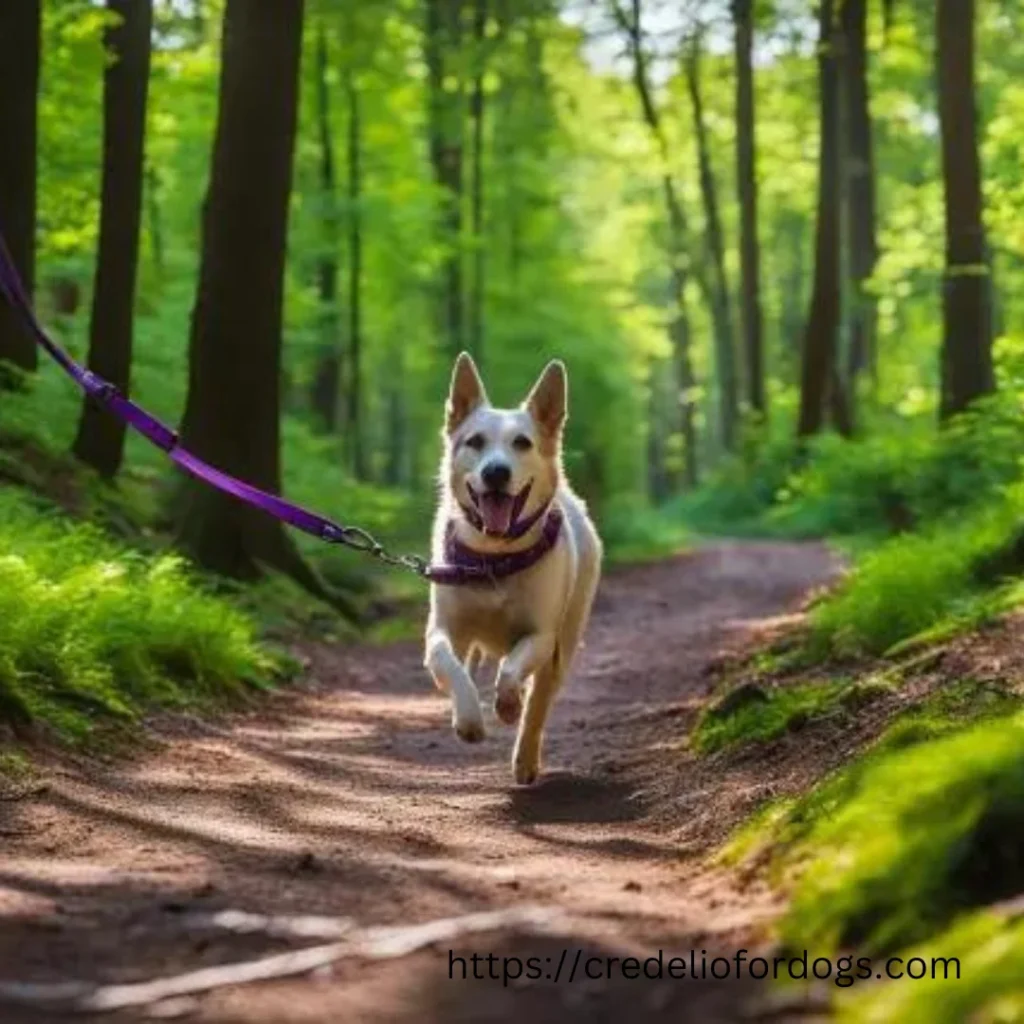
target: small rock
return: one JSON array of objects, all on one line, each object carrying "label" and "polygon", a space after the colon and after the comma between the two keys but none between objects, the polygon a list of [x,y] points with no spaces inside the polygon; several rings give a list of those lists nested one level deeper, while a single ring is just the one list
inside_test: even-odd
[{"label": "small rock", "polygon": [[642,884],[634,880],[629,880],[623,885],[623,890],[629,892],[638,892],[642,891]]}]

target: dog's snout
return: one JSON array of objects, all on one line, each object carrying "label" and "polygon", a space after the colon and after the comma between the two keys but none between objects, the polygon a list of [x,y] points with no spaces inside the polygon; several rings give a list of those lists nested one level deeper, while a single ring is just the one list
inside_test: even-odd
[{"label": "dog's snout", "polygon": [[509,466],[503,463],[491,463],[484,468],[481,473],[481,477],[484,484],[489,490],[504,490],[508,485],[511,479],[511,470]]}]

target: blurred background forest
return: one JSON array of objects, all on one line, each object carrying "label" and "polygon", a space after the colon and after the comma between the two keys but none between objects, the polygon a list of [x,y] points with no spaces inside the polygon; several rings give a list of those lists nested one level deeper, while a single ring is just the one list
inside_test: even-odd
[{"label": "blurred background forest", "polygon": [[[69,350],[172,425],[181,422],[184,445],[231,474],[421,550],[433,492],[443,398],[453,357],[464,348],[476,355],[497,402],[515,403],[547,356],[568,361],[573,395],[566,459],[570,479],[592,504],[614,559],[673,550],[688,530],[887,537],[978,509],[1005,524],[992,546],[1012,551],[1020,458],[1024,307],[1015,299],[1024,273],[1024,47],[1019,0],[974,2],[743,0],[321,0],[253,5],[236,0],[21,0],[0,12],[0,224],[44,321]],[[353,617],[352,593],[367,588],[357,556],[303,539],[298,547],[265,518],[173,473],[164,455],[91,406],[38,353],[10,310],[1,310],[0,466],[7,531],[23,549],[42,496],[129,546],[159,553],[170,539],[205,570],[250,582],[276,567]],[[96,570],[87,531],[82,565]]]}]

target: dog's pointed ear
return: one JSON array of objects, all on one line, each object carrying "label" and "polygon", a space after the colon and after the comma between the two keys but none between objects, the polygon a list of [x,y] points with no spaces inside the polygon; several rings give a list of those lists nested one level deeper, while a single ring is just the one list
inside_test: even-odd
[{"label": "dog's pointed ear", "polygon": [[480,406],[488,403],[487,394],[472,357],[463,351],[458,357],[454,366],[446,409],[446,428],[448,433],[454,432],[474,410]]},{"label": "dog's pointed ear", "polygon": [[540,428],[551,437],[556,437],[561,431],[567,416],[568,389],[566,368],[560,360],[551,360],[543,371],[522,405],[531,415]]}]

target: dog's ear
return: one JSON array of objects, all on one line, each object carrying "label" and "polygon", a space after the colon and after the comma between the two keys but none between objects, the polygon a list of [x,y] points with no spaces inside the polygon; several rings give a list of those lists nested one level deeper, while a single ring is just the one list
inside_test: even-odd
[{"label": "dog's ear", "polygon": [[453,433],[475,409],[489,401],[474,361],[468,353],[462,352],[458,357],[454,366],[446,409],[446,428],[448,433]]},{"label": "dog's ear", "polygon": [[567,374],[564,364],[559,360],[551,360],[543,371],[522,405],[531,415],[542,431],[553,438],[560,433],[566,419],[567,411]]}]

